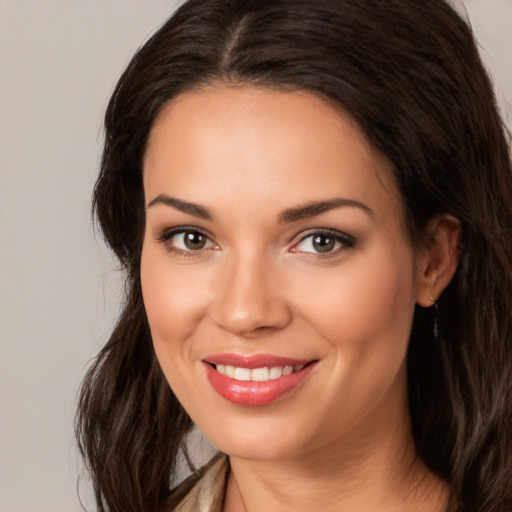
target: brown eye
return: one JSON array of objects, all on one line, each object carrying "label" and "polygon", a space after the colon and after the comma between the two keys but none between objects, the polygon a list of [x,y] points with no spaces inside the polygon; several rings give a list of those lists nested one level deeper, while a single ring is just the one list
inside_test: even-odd
[{"label": "brown eye", "polygon": [[336,240],[333,236],[320,234],[322,235],[315,235],[312,240],[312,245],[316,252],[321,253],[326,253],[332,251],[335,247]]},{"label": "brown eye", "polygon": [[200,231],[192,229],[185,229],[181,228],[166,232],[159,236],[158,240],[166,245],[169,251],[173,251],[177,253],[187,253],[191,254],[195,252],[200,252],[204,250],[214,249],[218,246],[205,234]]},{"label": "brown eye", "polygon": [[291,249],[291,252],[300,253],[323,254],[327,255],[331,253],[336,254],[346,249],[354,247],[355,243],[355,239],[349,235],[336,231],[318,231],[305,236]]},{"label": "brown eye", "polygon": [[205,246],[207,241],[207,237],[201,233],[197,232],[184,232],[183,235],[183,242],[187,249],[192,250],[202,250]]}]

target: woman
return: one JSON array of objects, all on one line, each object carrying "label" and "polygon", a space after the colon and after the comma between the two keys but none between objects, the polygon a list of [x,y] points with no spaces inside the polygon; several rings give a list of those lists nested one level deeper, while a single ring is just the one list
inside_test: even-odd
[{"label": "woman", "polygon": [[[326,511],[444,511],[501,512],[512,510],[511,413],[512,177],[508,140],[469,27],[446,2],[415,0],[188,0],[136,54],[115,89],[106,114],[106,143],[93,205],[106,239],[126,270],[127,299],[116,328],[83,383],[76,426],[80,447],[92,473],[99,510]],[[186,435],[195,423],[223,454],[171,493],[168,488]]]}]

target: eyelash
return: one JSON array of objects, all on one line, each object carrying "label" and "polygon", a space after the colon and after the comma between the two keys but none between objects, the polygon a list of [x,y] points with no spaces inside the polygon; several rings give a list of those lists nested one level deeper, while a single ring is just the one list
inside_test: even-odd
[{"label": "eyelash", "polygon": [[[320,228],[318,229],[310,230],[305,234],[300,237],[299,241],[294,244],[289,251],[293,253],[299,253],[305,255],[310,255],[307,257],[324,258],[333,257],[343,251],[354,247],[357,241],[351,236],[345,233],[330,229]],[[185,226],[164,231],[157,237],[157,241],[166,245],[168,251],[183,257],[197,257],[203,254],[207,250],[218,247],[211,239],[209,235],[203,231],[193,226]],[[209,243],[214,247],[204,247],[196,250],[190,249],[181,249],[170,243],[171,239],[178,235],[188,233],[205,237],[207,245]],[[312,251],[297,250],[298,246],[307,240],[315,237],[324,237],[333,239],[334,243],[341,246],[324,253]]]},{"label": "eyelash", "polygon": [[199,250],[188,249],[190,250],[181,249],[170,243],[171,239],[177,235],[191,233],[189,234],[200,235],[206,239],[206,243],[212,244],[217,247],[211,240],[210,236],[202,230],[192,226],[185,226],[163,231],[157,238],[158,242],[165,244],[168,251],[183,257],[191,257],[191,258],[200,256],[206,250],[212,247],[197,249]]},{"label": "eyelash", "polygon": [[[290,250],[290,252],[301,253],[307,255],[314,255],[310,257],[323,258],[334,257],[343,251],[355,247],[356,241],[353,237],[345,233],[331,229],[320,228],[320,229],[311,230],[304,234],[300,239]],[[311,251],[302,251],[295,249],[302,243],[309,239],[313,240],[316,237],[322,237],[331,238],[335,244],[339,244],[341,246],[324,253]]]}]

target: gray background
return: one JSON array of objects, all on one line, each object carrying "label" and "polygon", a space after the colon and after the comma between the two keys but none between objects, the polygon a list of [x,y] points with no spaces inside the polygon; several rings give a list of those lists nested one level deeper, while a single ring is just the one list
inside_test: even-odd
[{"label": "gray background", "polygon": [[[97,171],[102,137],[100,120],[116,79],[137,47],[172,11],[177,2],[154,0],[37,0],[0,0],[0,439],[0,512],[72,512],[81,510],[76,491],[77,477],[83,470],[75,449],[72,426],[77,388],[89,361],[106,339],[117,312],[122,292],[115,266],[99,238],[95,239],[89,215],[91,192]],[[509,127],[512,119],[512,0],[460,0],[471,18],[485,58],[496,79],[497,91]],[[94,509],[85,476],[80,486],[82,498],[89,511]]]}]

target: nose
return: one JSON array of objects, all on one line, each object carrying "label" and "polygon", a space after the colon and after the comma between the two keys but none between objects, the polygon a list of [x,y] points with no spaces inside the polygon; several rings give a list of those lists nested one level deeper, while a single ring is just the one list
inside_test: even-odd
[{"label": "nose", "polygon": [[262,257],[253,254],[244,256],[233,256],[230,261],[226,261],[217,277],[217,287],[213,310],[214,320],[219,327],[239,337],[254,338],[282,329],[287,326],[292,317],[290,308],[284,297],[285,290],[280,285],[280,280],[276,279],[279,272],[272,263]]}]

